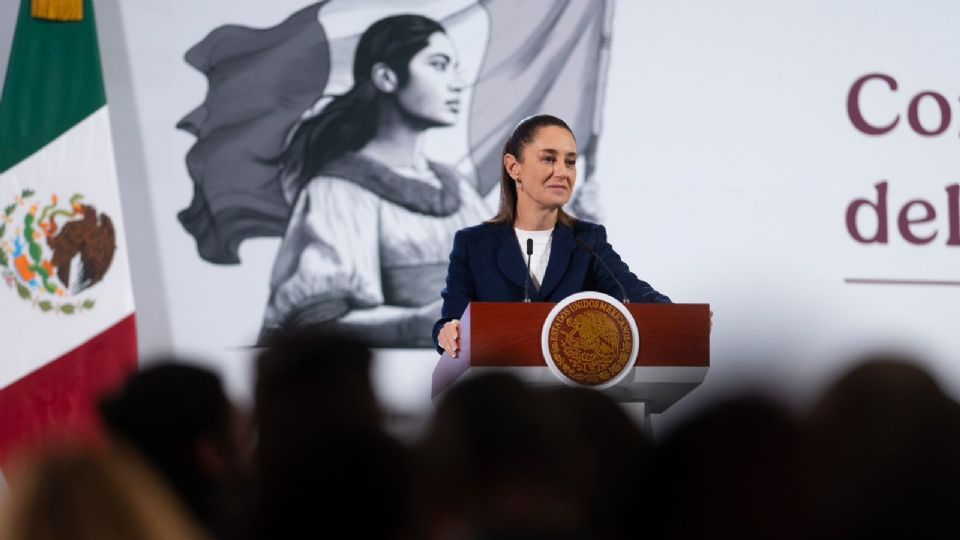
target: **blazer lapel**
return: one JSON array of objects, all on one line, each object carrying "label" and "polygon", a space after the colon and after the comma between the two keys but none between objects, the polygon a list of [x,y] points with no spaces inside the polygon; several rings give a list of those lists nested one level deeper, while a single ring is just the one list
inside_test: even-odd
[{"label": "blazer lapel", "polygon": [[[518,285],[523,286],[526,275],[526,265],[517,239],[512,227],[508,227],[504,226],[499,228],[500,232],[501,244],[498,251],[497,262],[501,272],[511,281]],[[529,286],[530,293],[533,293],[535,288],[531,279]]]},{"label": "blazer lapel", "polygon": [[557,223],[553,231],[550,256],[541,287],[539,293],[542,298],[547,298],[560,282],[567,270],[574,250],[576,246],[572,228]]}]

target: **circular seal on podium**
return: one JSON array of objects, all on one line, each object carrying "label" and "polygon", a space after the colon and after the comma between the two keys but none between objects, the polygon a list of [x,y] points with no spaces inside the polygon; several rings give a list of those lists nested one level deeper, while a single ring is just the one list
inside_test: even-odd
[{"label": "circular seal on podium", "polygon": [[562,381],[570,385],[601,389],[615,385],[628,375],[636,360],[639,348],[639,334],[635,320],[623,304],[610,296],[599,292],[582,292],[567,297],[552,309],[544,322],[541,339],[543,355],[550,370]]}]

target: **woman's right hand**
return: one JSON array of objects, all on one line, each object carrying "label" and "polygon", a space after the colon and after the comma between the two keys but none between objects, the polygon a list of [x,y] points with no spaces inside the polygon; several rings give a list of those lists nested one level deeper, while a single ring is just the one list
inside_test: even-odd
[{"label": "woman's right hand", "polygon": [[438,343],[450,356],[455,358],[458,356],[460,348],[460,331],[459,333],[460,324],[460,320],[451,320],[444,324],[438,335]]}]

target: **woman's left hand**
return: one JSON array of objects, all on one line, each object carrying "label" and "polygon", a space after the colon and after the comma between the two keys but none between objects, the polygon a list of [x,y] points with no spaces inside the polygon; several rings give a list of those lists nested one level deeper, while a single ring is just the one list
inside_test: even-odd
[{"label": "woman's left hand", "polygon": [[444,324],[438,335],[438,343],[450,356],[456,358],[459,352],[460,339],[460,321],[455,319]]}]

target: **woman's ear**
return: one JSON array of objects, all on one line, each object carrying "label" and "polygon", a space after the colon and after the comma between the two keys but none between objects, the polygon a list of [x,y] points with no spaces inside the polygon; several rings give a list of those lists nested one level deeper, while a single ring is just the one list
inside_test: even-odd
[{"label": "woman's ear", "polygon": [[515,180],[517,180],[519,176],[519,163],[515,156],[508,153],[503,156],[503,164],[508,173]]},{"label": "woman's ear", "polygon": [[376,88],[382,92],[387,93],[393,93],[397,91],[399,82],[395,71],[385,63],[381,62],[376,62],[371,68],[371,79]]}]

